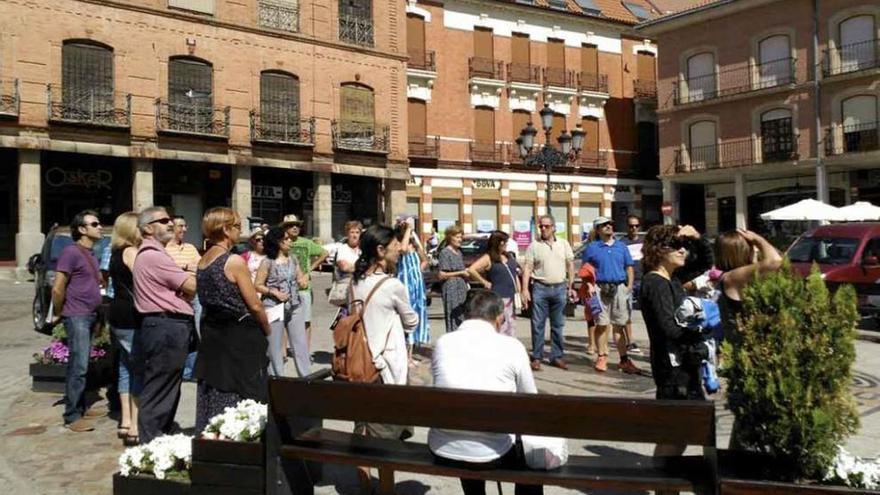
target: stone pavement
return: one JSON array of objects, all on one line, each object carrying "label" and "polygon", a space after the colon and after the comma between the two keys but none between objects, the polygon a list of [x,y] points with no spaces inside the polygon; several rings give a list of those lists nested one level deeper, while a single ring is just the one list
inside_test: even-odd
[{"label": "stone pavement", "polygon": [[[3,493],[107,495],[111,493],[111,474],[117,470],[117,459],[123,448],[115,436],[116,421],[111,418],[97,419],[95,432],[75,434],[62,428],[60,395],[31,392],[27,368],[34,352],[39,352],[49,339],[30,329],[30,302],[33,297],[33,284],[0,280],[0,433],[0,483]],[[592,361],[585,355],[586,329],[581,317],[568,319],[566,330],[566,359],[571,368],[565,372],[545,365],[535,376],[537,385],[542,393],[599,396],[653,397],[654,388],[646,355],[633,357],[645,373],[636,377],[617,372],[613,353],[609,372],[600,375],[591,368]],[[861,431],[849,440],[847,447],[858,455],[876,457],[880,434],[880,344],[867,339],[858,341],[856,370],[853,391],[859,406],[862,422]],[[397,493],[404,495],[461,493],[458,481],[453,479],[397,473]],[[332,345],[327,326],[334,313],[319,294],[315,302],[316,317],[313,346],[316,366],[327,366]],[[651,453],[653,445],[570,441],[569,447],[572,454],[637,456]],[[357,494],[357,481],[353,468],[329,466],[325,468],[325,481],[315,491],[319,494]],[[177,421],[184,431],[191,433],[194,422],[195,385],[185,384]],[[727,445],[732,417],[723,407],[723,400],[716,395],[718,411],[718,443],[721,448]],[[440,300],[435,299],[430,311],[433,340],[444,333]],[[413,371],[413,383],[430,384],[430,361],[424,357]],[[634,329],[636,341],[647,351],[647,334],[638,313]],[[517,335],[528,347],[530,339],[528,321],[518,320]],[[324,274],[316,276],[317,295],[330,283]],[[549,486],[545,494],[583,493]],[[425,441],[426,430],[418,427],[414,440]],[[504,485],[504,493],[513,493],[513,486]],[[350,425],[336,422],[333,426],[348,429]],[[487,491],[495,494],[494,483]]]}]

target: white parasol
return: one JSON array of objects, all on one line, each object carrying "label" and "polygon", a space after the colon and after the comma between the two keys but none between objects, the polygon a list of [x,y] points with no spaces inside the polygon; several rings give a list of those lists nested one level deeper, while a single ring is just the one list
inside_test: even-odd
[{"label": "white parasol", "polygon": [[880,220],[880,207],[874,205],[869,202],[861,201],[841,208],[840,207],[839,212],[844,215],[844,219],[847,221],[873,221]]},{"label": "white parasol", "polygon": [[759,216],[764,220],[781,220],[804,221],[816,220],[837,221],[841,221],[845,219],[838,208],[813,199],[805,199],[796,203],[768,212],[763,213]]}]

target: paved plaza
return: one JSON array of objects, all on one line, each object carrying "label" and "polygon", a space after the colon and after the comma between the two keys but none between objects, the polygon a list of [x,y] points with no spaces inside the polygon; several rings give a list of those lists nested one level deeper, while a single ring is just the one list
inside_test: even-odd
[{"label": "paved plaza", "polygon": [[[27,368],[34,354],[47,344],[49,338],[33,332],[30,323],[30,302],[33,296],[33,284],[0,280],[0,435],[0,485],[6,494],[73,494],[106,495],[111,493],[111,476],[123,447],[115,437],[116,421],[112,418],[98,419],[95,432],[74,434],[62,428],[60,394],[32,393]],[[635,339],[645,351],[645,355],[633,357],[644,372],[636,377],[618,372],[614,363],[604,375],[594,371],[585,353],[586,329],[581,316],[568,319],[565,334],[568,372],[546,366],[535,374],[537,386],[542,393],[588,396],[653,397],[654,387],[649,371],[647,352],[648,342],[644,325],[637,313],[634,328]],[[880,345],[871,338],[880,333],[867,329],[858,342],[853,392],[857,400],[862,423],[859,433],[850,439],[847,447],[856,455],[877,457],[880,440]],[[330,333],[326,330],[333,313],[323,299],[323,290],[329,283],[329,276],[316,275],[316,319],[313,340],[316,366],[328,366],[331,347]],[[397,473],[397,493],[414,495],[461,493],[457,479]],[[570,441],[569,448],[573,454],[630,456],[634,459],[651,452],[653,445]],[[329,466],[325,470],[325,480],[315,491],[319,494],[357,494],[357,481],[353,468]],[[195,384],[187,383],[176,421],[184,431],[192,433],[195,414]],[[732,417],[723,407],[722,397],[715,395],[718,412],[718,446],[727,446]],[[432,339],[443,334],[442,305],[436,298],[430,310]],[[422,356],[411,380],[417,384],[430,384],[430,360]],[[527,346],[530,338],[528,321],[520,319],[517,325],[517,335]],[[548,486],[545,494],[580,493]],[[427,430],[418,427],[414,441],[425,441]],[[513,493],[513,487],[504,485],[504,493]],[[339,423],[335,427],[349,429],[350,425]],[[499,411],[500,414],[516,414],[516,411]],[[495,493],[494,483],[487,493]]]}]

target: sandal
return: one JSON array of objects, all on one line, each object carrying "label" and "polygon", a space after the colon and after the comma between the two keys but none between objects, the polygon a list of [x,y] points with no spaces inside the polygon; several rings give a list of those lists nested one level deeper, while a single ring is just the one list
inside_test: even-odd
[{"label": "sandal", "polygon": [[119,426],[117,429],[117,438],[122,439],[127,438],[130,427],[124,426]]},{"label": "sandal", "polygon": [[129,447],[136,446],[140,444],[139,435],[132,435],[126,434],[124,438],[123,439],[123,444],[124,446]]}]

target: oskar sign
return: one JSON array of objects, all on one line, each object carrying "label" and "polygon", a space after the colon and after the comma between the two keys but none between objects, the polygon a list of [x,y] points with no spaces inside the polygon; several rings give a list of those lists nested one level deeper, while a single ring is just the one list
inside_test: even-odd
[{"label": "oskar sign", "polygon": [[48,186],[57,188],[68,187],[75,187],[87,189],[101,189],[112,190],[113,173],[107,170],[93,170],[91,171],[79,169],[73,170],[65,170],[59,167],[52,167],[45,172],[45,181]]}]

